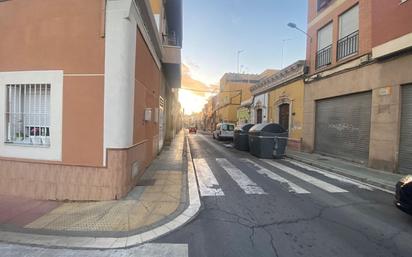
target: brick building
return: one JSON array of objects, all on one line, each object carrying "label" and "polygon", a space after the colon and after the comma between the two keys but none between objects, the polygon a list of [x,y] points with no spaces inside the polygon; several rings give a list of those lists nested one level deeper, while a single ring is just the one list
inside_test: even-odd
[{"label": "brick building", "polygon": [[41,199],[100,200],[117,199],[125,195],[133,187],[146,168],[161,149],[165,141],[174,136],[176,119],[171,112],[177,101],[175,88],[180,87],[180,56],[182,37],[182,0],[157,0],[145,1],[123,0],[0,0],[0,33],[5,36],[0,42],[0,158],[0,193]]},{"label": "brick building", "polygon": [[412,2],[403,0],[309,0],[308,23],[307,57],[309,72],[305,87],[303,146],[305,150],[331,155],[365,164],[370,167],[391,171],[407,172],[412,166],[411,132],[412,74],[409,69],[412,65],[412,22],[409,16],[412,12]]}]

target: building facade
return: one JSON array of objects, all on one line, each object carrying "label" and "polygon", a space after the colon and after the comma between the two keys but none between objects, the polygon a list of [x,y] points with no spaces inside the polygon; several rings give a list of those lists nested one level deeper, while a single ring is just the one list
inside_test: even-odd
[{"label": "building facade", "polygon": [[0,127],[0,194],[20,196],[40,199],[101,200],[118,199],[127,194],[162,147],[167,137],[172,137],[174,132],[167,130],[174,127],[170,111],[177,99],[175,89],[180,87],[180,58],[182,22],[181,1],[84,0],[9,0],[0,2],[0,32],[8,38],[0,42],[0,119],[6,122]]},{"label": "building facade", "polygon": [[251,88],[251,92],[253,96],[252,99],[252,103],[250,107],[250,119],[252,124],[268,123],[269,119],[268,120],[269,106],[269,95],[267,90],[262,90],[262,84],[267,82],[269,78],[278,73],[278,70],[273,70],[269,69],[262,72],[259,76],[259,81]]},{"label": "building facade", "polygon": [[288,146],[296,150],[300,150],[301,146],[301,141],[303,126],[303,111],[304,89],[304,77],[306,69],[305,61],[301,60],[296,62],[285,68],[263,79],[258,83],[252,87],[251,91],[254,96],[254,103],[250,113],[256,113],[252,119],[253,123],[278,123],[289,132],[289,137]]},{"label": "building facade", "polygon": [[243,125],[249,123],[251,123],[251,106],[253,101],[253,97],[241,102],[241,104],[237,111],[237,125]]},{"label": "building facade", "polygon": [[220,90],[217,96],[217,104],[215,110],[214,110],[217,121],[222,122],[237,123],[237,110],[240,105],[242,101],[249,99],[251,96],[250,87],[254,84],[258,82],[259,76],[260,75],[252,74],[225,73],[220,82]]},{"label": "building facade", "polygon": [[305,87],[303,147],[306,151],[322,153],[361,163],[370,167],[390,171],[404,172],[412,167],[411,149],[409,143],[410,124],[409,105],[412,100],[411,93],[412,74],[409,70],[412,64],[412,22],[408,16],[412,11],[412,1],[345,0],[309,0],[307,55],[309,66],[309,72]]}]

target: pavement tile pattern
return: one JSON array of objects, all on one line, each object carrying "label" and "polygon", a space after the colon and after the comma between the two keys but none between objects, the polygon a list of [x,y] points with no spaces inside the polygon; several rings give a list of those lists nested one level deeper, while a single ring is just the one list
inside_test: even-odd
[{"label": "pavement tile pattern", "polygon": [[[184,144],[185,140],[184,133],[179,133],[170,146],[165,146],[163,152],[150,166],[142,178],[142,183],[133,189],[124,199],[111,201],[89,202],[69,202],[37,201],[28,199],[0,197],[0,224],[11,224],[28,229],[38,229],[46,231],[71,232],[128,232],[146,228],[161,222],[176,211],[186,199],[183,197],[186,177],[182,169]],[[13,211],[10,211],[10,205],[14,206]]]}]

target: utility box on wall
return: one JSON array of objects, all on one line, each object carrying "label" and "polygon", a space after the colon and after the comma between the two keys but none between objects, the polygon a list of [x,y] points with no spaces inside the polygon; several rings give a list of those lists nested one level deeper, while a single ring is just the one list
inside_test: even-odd
[{"label": "utility box on wall", "polygon": [[159,121],[159,108],[155,108],[154,118],[154,122],[158,123]]},{"label": "utility box on wall", "polygon": [[144,117],[144,121],[151,121],[152,119],[152,108],[145,108]]}]

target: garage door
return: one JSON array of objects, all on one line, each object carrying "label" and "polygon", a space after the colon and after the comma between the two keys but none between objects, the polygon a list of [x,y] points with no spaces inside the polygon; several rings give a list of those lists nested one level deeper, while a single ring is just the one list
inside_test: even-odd
[{"label": "garage door", "polygon": [[400,138],[399,161],[399,169],[401,173],[410,173],[412,169],[412,85],[408,85],[401,88],[402,99],[401,97],[401,125]]},{"label": "garage door", "polygon": [[367,164],[369,152],[369,141],[371,113],[371,92],[362,93],[316,101],[316,118],[315,151],[319,153],[327,154]]}]

